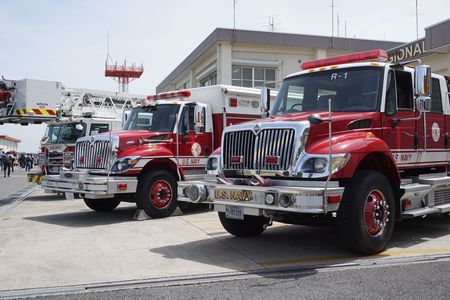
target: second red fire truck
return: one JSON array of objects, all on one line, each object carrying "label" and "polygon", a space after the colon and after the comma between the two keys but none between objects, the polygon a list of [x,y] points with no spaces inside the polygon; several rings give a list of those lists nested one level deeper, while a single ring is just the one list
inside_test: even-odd
[{"label": "second red fire truck", "polygon": [[177,180],[202,179],[208,157],[214,149],[220,146],[222,131],[226,126],[260,118],[262,114],[260,106],[260,89],[246,88],[219,85],[158,94],[153,96],[148,96],[146,101],[133,108],[122,131],[118,131],[80,138],[76,143],[74,162],[75,171],[62,171],[59,175],[45,176],[42,185],[46,190],[80,194],[89,208],[98,211],[113,210],[121,201],[134,202],[151,217],[166,217],[173,213],[177,205]]}]

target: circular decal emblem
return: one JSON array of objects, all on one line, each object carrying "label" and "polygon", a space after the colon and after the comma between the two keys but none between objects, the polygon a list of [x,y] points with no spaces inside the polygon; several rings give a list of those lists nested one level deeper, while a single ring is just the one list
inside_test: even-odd
[{"label": "circular decal emblem", "polygon": [[440,129],[438,124],[437,123],[433,123],[432,128],[432,137],[434,142],[438,142],[438,141],[440,137]]},{"label": "circular decal emblem", "polygon": [[200,155],[201,151],[201,147],[199,143],[194,143],[191,148],[191,152],[194,157],[196,157]]}]

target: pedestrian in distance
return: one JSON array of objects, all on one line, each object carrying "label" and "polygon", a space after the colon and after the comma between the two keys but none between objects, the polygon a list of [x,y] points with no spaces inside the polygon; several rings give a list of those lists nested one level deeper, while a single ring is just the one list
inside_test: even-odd
[{"label": "pedestrian in distance", "polygon": [[10,164],[11,172],[14,172],[14,168],[15,158],[13,154],[11,153],[9,154]]},{"label": "pedestrian in distance", "polygon": [[31,158],[28,154],[25,158],[25,170],[26,172],[30,171],[31,167]]},{"label": "pedestrian in distance", "polygon": [[1,159],[3,163],[4,178],[5,177],[10,177],[11,169],[11,163],[9,155],[2,153]]}]

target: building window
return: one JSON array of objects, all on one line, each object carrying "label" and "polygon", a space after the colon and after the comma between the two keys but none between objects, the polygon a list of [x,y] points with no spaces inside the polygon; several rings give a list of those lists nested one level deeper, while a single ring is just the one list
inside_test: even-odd
[{"label": "building window", "polygon": [[200,86],[202,87],[216,85],[217,83],[217,73],[215,72],[205,77],[200,80]]},{"label": "building window", "polygon": [[266,87],[275,88],[275,68],[256,67],[238,66],[232,66],[232,85],[236,86],[251,87],[261,87],[265,85]]}]

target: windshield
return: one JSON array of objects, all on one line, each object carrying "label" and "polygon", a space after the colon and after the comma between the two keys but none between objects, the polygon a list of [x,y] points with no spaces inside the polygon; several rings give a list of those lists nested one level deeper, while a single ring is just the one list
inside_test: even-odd
[{"label": "windshield", "polygon": [[47,127],[45,136],[48,137],[48,141],[44,144],[74,144],[79,137],[83,136],[86,128],[86,124],[82,124],[84,129],[83,131],[76,130],[76,125],[80,123],[62,123],[60,124],[56,124],[48,125]]},{"label": "windshield", "polygon": [[179,105],[173,104],[162,104],[162,105],[143,107],[137,107],[133,108],[129,117],[125,125],[124,126],[124,130],[145,130],[161,132],[173,132],[176,121],[176,117],[179,110]]},{"label": "windshield", "polygon": [[377,111],[379,107],[380,102],[382,75],[382,68],[376,67],[360,67],[356,68],[350,68],[336,69],[305,74],[286,79],[283,83],[277,97],[272,114],[277,115],[300,112],[315,112],[328,111],[328,100],[331,99],[333,112],[364,112]]}]

